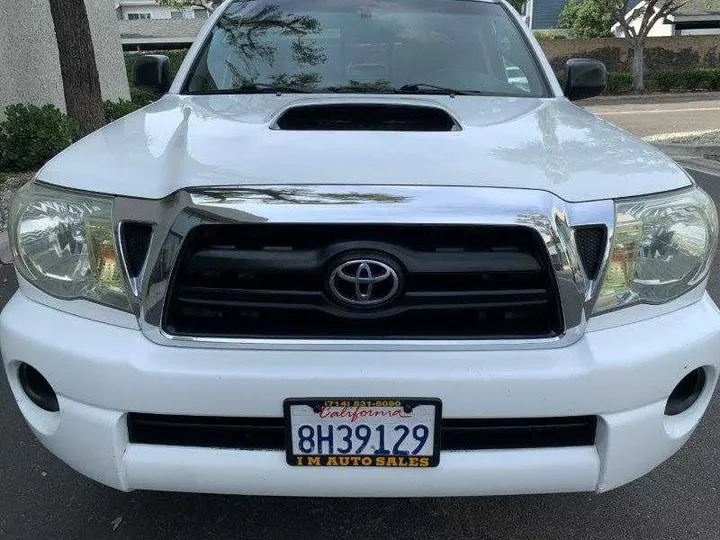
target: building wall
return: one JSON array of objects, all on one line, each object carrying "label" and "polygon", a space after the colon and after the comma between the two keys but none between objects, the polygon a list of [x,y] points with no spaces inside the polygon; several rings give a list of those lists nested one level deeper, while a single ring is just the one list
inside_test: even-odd
[{"label": "building wall", "polygon": [[121,41],[124,47],[131,50],[139,46],[144,48],[151,47],[161,47],[165,45],[183,45],[187,48],[193,42],[201,29],[207,21],[202,19],[194,19],[190,20],[118,20],[120,31]]},{"label": "building wall", "polygon": [[[646,52],[646,66],[649,73],[658,70],[720,67],[720,39],[716,36],[698,36],[649,37]],[[564,68],[565,63],[569,58],[585,57],[603,60],[611,72],[632,72],[632,49],[628,40],[612,38],[585,40],[541,40],[541,45],[556,72],[561,72]]]},{"label": "building wall", "polygon": [[177,13],[182,13],[183,19],[207,18],[207,12],[203,9],[189,8],[181,11],[172,10],[165,6],[161,6],[157,5],[153,2],[120,2],[119,11],[121,20],[129,20],[131,14],[149,14],[151,20],[168,20],[173,18],[173,11]]},{"label": "building wall", "polygon": [[[39,105],[52,104],[64,110],[65,104],[55,32],[48,2],[10,2],[0,1],[0,44],[3,52],[0,56],[0,114],[9,104],[22,103]],[[103,96],[106,101],[129,97],[129,91],[115,15],[112,4],[104,0],[86,0],[91,29]]]},{"label": "building wall", "polygon": [[568,0],[533,0],[532,29],[539,30],[557,28],[557,20],[567,1]]},{"label": "building wall", "polygon": [[106,0],[85,0],[91,27],[91,31],[103,98],[105,100],[116,101],[121,98],[129,98],[129,89],[120,39],[115,12],[110,2]]},{"label": "building wall", "polygon": [[131,13],[149,13],[151,19],[171,19],[171,11],[168,7],[155,5],[134,5],[132,6],[122,6],[122,18],[128,20]]}]

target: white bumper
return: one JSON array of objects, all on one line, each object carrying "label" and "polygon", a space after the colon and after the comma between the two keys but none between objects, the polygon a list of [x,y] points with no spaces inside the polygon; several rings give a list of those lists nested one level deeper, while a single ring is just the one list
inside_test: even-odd
[{"label": "white bumper", "polygon": [[[73,316],[39,304],[17,293],[0,315],[0,335],[4,365],[22,413],[41,442],[74,469],[105,484],[123,490],[142,489],[268,495],[345,496],[441,496],[507,494],[609,490],[644,475],[680,449],[693,432],[709,403],[720,367],[720,316],[709,296],[690,306],[655,319],[589,333],[575,345],[561,349],[532,351],[438,352],[215,350],[163,347],[150,342],[139,332]],[[517,450],[443,452],[437,469],[296,468],[287,466],[283,452],[226,450],[129,444],[125,418],[127,412],[215,416],[280,417],[285,397],[348,396],[416,396],[441,398],[445,418],[531,418],[561,416],[598,415],[596,446]],[[705,366],[710,379],[704,394],[690,410],[672,419],[663,415],[667,397],[686,373]],[[46,377],[59,396],[60,413],[46,413],[32,404],[20,388],[17,377],[18,362],[28,362]]]}]

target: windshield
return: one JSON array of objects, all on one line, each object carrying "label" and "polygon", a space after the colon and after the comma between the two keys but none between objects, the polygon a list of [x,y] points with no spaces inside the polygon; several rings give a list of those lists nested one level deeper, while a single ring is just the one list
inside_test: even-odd
[{"label": "windshield", "polygon": [[445,93],[537,97],[548,97],[548,90],[535,58],[516,23],[502,5],[470,0],[263,0],[243,0],[229,5],[204,45],[186,80],[185,92],[191,94],[261,92]]}]

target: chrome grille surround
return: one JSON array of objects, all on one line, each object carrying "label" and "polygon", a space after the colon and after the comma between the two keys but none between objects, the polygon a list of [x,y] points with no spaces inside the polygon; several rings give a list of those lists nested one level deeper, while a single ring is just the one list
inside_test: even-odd
[{"label": "chrome grille surround", "polygon": [[[274,185],[191,189],[180,191],[162,200],[147,200],[115,197],[114,218],[118,225],[125,221],[153,222],[154,231],[147,262],[141,275],[132,279],[131,304],[143,334],[153,342],[169,346],[235,349],[312,350],[496,350],[555,348],[571,345],[582,337],[597,296],[607,263],[614,230],[614,204],[612,200],[570,203],[544,191],[502,188],[474,188],[447,186],[303,185],[287,186]],[[565,326],[564,334],[554,338],[493,340],[367,340],[207,338],[169,335],[162,330],[163,310],[171,276],[186,235],[197,225],[227,223],[307,223],[495,225],[518,225],[532,228],[540,234],[546,246],[557,283]],[[602,266],[595,281],[586,277],[574,241],[573,228],[585,225],[605,225],[609,234]]]}]

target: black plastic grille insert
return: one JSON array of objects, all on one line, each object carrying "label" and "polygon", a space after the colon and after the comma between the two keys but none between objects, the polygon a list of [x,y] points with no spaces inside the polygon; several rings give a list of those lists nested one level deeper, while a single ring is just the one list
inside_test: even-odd
[{"label": "black plastic grille insert", "polygon": [[607,242],[607,230],[605,226],[584,226],[575,229],[575,238],[578,251],[586,274],[588,278],[593,279],[597,278],[602,262]]},{"label": "black plastic grille insert", "polygon": [[149,249],[152,233],[152,225],[148,223],[132,222],[123,222],[120,229],[121,240],[128,272],[131,277],[138,277],[145,263]]},{"label": "black plastic grille insert", "polygon": [[[562,318],[555,282],[544,244],[534,229],[520,226],[476,226],[236,224],[198,226],[190,232],[181,251],[168,294],[163,324],[166,331],[177,336],[318,339],[501,339],[554,337],[562,332]],[[329,291],[328,280],[339,261],[354,257],[384,260],[394,265],[403,278],[401,289],[392,301],[372,309],[344,305]]]},{"label": "black plastic grille insert", "polygon": [[[246,450],[285,450],[285,431],[283,418],[249,418],[178,416],[130,413],[127,418],[130,442],[141,444],[220,448]],[[596,416],[580,416],[575,417],[522,419],[443,419],[441,429],[441,450],[446,451],[588,446],[595,444]]]}]

